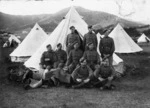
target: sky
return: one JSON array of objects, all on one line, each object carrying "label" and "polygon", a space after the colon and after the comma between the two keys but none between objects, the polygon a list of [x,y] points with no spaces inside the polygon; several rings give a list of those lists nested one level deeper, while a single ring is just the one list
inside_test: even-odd
[{"label": "sky", "polygon": [[72,0],[41,0],[43,1],[38,0],[34,1],[35,0],[0,0],[0,11],[4,13],[15,15],[26,15],[45,14],[52,14],[57,12],[61,10],[62,9],[72,6],[80,6],[84,8],[96,11],[101,11],[113,14],[126,19],[142,22],[148,24],[150,24],[150,0]]}]

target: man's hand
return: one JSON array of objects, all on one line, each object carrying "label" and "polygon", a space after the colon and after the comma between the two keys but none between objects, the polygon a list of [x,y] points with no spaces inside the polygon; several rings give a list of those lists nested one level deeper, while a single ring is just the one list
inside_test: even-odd
[{"label": "man's hand", "polygon": [[99,81],[103,81],[106,80],[100,77],[99,78],[98,77]]},{"label": "man's hand", "polygon": [[69,69],[68,66],[64,66],[63,70],[67,71]]},{"label": "man's hand", "polygon": [[77,79],[76,78],[77,82],[82,82],[82,79]]},{"label": "man's hand", "polygon": [[121,76],[121,73],[117,72],[115,72],[115,76],[118,78],[122,77]]},{"label": "man's hand", "polygon": [[85,78],[84,83],[88,83],[90,81],[89,77],[88,79],[86,79]]}]

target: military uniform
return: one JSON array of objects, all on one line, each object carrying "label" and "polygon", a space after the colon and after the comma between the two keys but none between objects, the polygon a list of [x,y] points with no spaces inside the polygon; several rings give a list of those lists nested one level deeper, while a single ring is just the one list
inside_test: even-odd
[{"label": "military uniform", "polygon": [[95,33],[92,33],[88,32],[88,33],[84,35],[83,42],[85,50],[89,49],[87,47],[89,43],[93,43],[96,50],[97,46],[97,42],[98,44],[97,39],[97,38]]},{"label": "military uniform", "polygon": [[99,48],[102,58],[104,55],[105,54],[110,54],[112,57],[112,55],[115,50],[114,42],[112,38],[107,36],[107,37],[102,38],[100,42]]},{"label": "military uniform", "polygon": [[78,63],[79,65],[79,61],[80,59],[83,55],[83,51],[79,49],[74,49],[70,51],[68,59],[66,65],[69,66],[69,71],[71,74],[77,65]]},{"label": "military uniform", "polygon": [[74,42],[78,42],[80,46],[81,43],[80,40],[81,42],[80,37],[78,34],[74,33],[71,33],[67,35],[66,45],[67,49],[67,52],[68,56],[70,52],[73,48],[73,46]]},{"label": "military uniform", "polygon": [[100,77],[104,79],[106,79],[112,75],[113,75],[113,72],[110,66],[107,66],[101,65],[99,69],[98,68],[98,72],[97,70],[94,74],[96,78]]},{"label": "military uniform", "polygon": [[87,60],[87,63],[93,71],[94,70],[96,69],[95,66],[100,64],[100,60],[99,55],[97,51],[93,49],[94,50],[88,50],[84,52],[83,58]]},{"label": "military uniform", "polygon": [[87,65],[85,67],[79,66],[73,71],[72,76],[73,80],[76,82],[77,82],[76,79],[81,79],[82,81],[88,78],[90,79],[93,73],[92,69]]},{"label": "military uniform", "polygon": [[54,63],[57,61],[57,57],[55,52],[53,51],[45,51],[42,55],[41,59],[41,63],[40,64],[45,68],[48,66],[53,67]]},{"label": "military uniform", "polygon": [[[107,85],[111,85],[112,81],[109,81],[108,78],[109,77],[115,76],[114,75],[112,68],[109,66],[102,65],[97,69],[98,70],[94,72],[94,75],[97,80],[97,81],[94,85],[97,87],[101,87]],[[105,79],[103,81],[99,81],[98,79],[99,77]]]},{"label": "military uniform", "polygon": [[61,83],[66,83],[70,84],[71,75],[67,73],[67,71],[62,68],[56,68],[53,72],[53,77],[58,79]]},{"label": "military uniform", "polygon": [[54,68],[57,68],[60,62],[61,63],[65,63],[67,60],[67,55],[65,51],[61,49],[59,50],[58,50],[55,52],[57,56],[57,62],[55,64]]},{"label": "military uniform", "polygon": [[108,58],[110,67],[111,67],[114,73],[115,73],[115,70],[113,66],[113,54],[115,50],[114,40],[110,37],[106,36],[105,37],[101,39],[100,43],[99,48],[101,55],[101,56],[104,60],[106,56],[109,55],[107,58]]}]

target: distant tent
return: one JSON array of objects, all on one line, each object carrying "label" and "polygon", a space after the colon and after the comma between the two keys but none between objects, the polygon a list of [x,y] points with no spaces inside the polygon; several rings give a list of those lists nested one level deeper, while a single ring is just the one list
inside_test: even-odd
[{"label": "distant tent", "polygon": [[19,44],[22,42],[18,39],[18,37],[12,34],[11,34],[9,39],[8,39],[10,43],[10,46],[14,40],[16,42]]},{"label": "distant tent", "polygon": [[138,52],[142,51],[142,47],[141,49],[132,39],[125,31],[121,26],[119,23],[109,35],[111,37],[114,39],[115,47],[115,52],[120,53],[131,53]]},{"label": "distant tent", "polygon": [[144,33],[138,38],[137,42],[140,43],[145,43],[148,42],[146,43],[150,42],[150,40]]},{"label": "distant tent", "polygon": [[65,17],[59,24],[51,34],[50,36],[42,45],[36,52],[29,60],[25,62],[25,66],[30,68],[34,68],[38,70],[39,70],[39,65],[41,56],[44,51],[46,51],[46,45],[51,44],[53,48],[54,49],[55,49],[57,44],[60,43],[61,43],[63,47],[61,47],[65,50],[66,50],[66,46],[65,44],[67,35],[70,33],[69,27],[71,26],[75,26],[75,27],[79,33],[81,37],[81,39],[84,35],[84,34],[88,32],[87,25],[85,21],[83,20],[75,9],[76,8],[72,7],[71,8]]},{"label": "distant tent", "polygon": [[38,24],[36,23],[35,25],[30,32],[19,46],[10,54],[11,58],[12,61],[15,62],[23,62],[25,61],[36,52],[37,49],[41,46],[48,36]]},{"label": "distant tent", "polygon": [[11,34],[7,36],[11,36],[7,39],[9,40],[7,41],[3,44],[3,48],[8,47],[10,47],[14,48],[18,46],[21,42],[18,37],[12,34]]}]

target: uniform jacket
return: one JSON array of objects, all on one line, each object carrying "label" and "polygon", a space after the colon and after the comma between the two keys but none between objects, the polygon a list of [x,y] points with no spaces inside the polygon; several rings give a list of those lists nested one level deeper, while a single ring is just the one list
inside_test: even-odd
[{"label": "uniform jacket", "polygon": [[88,31],[88,33],[84,35],[83,42],[85,48],[89,43],[93,43],[95,48],[97,48],[97,42],[98,44],[97,39],[97,38],[95,33],[89,33]]},{"label": "uniform jacket", "polygon": [[86,59],[88,64],[90,63],[91,65],[91,63],[94,64],[99,64],[100,62],[100,58],[98,52],[95,50],[88,50],[84,52],[83,58]]},{"label": "uniform jacket", "polygon": [[68,66],[69,65],[73,62],[75,63],[79,63],[80,58],[83,56],[83,51],[79,49],[74,49],[70,51],[66,65]]},{"label": "uniform jacket", "polygon": [[53,51],[46,51],[42,54],[41,61],[41,65],[53,65],[55,61],[56,62],[57,61],[57,57],[55,52]]},{"label": "uniform jacket", "polygon": [[78,34],[74,33],[71,33],[67,35],[66,43],[66,47],[67,47],[71,46],[69,47],[73,46],[74,41],[75,42],[78,42],[80,46],[81,43],[80,40],[81,42],[80,37]]},{"label": "uniform jacket", "polygon": [[92,69],[87,65],[85,67],[79,66],[73,71],[72,75],[73,79],[77,79],[78,78],[84,80],[91,77],[93,73]]},{"label": "uniform jacket", "polygon": [[111,67],[109,66],[107,66],[101,65],[98,71],[95,72],[95,75],[97,78],[100,77],[105,79],[113,75],[113,71]]},{"label": "uniform jacket", "polygon": [[62,50],[56,50],[57,60],[59,62],[65,63],[67,59],[67,54],[64,50],[60,49]]},{"label": "uniform jacket", "polygon": [[108,54],[112,55],[115,50],[114,40],[110,37],[105,37],[101,39],[99,47],[99,50],[102,56],[104,55],[102,54]]}]

